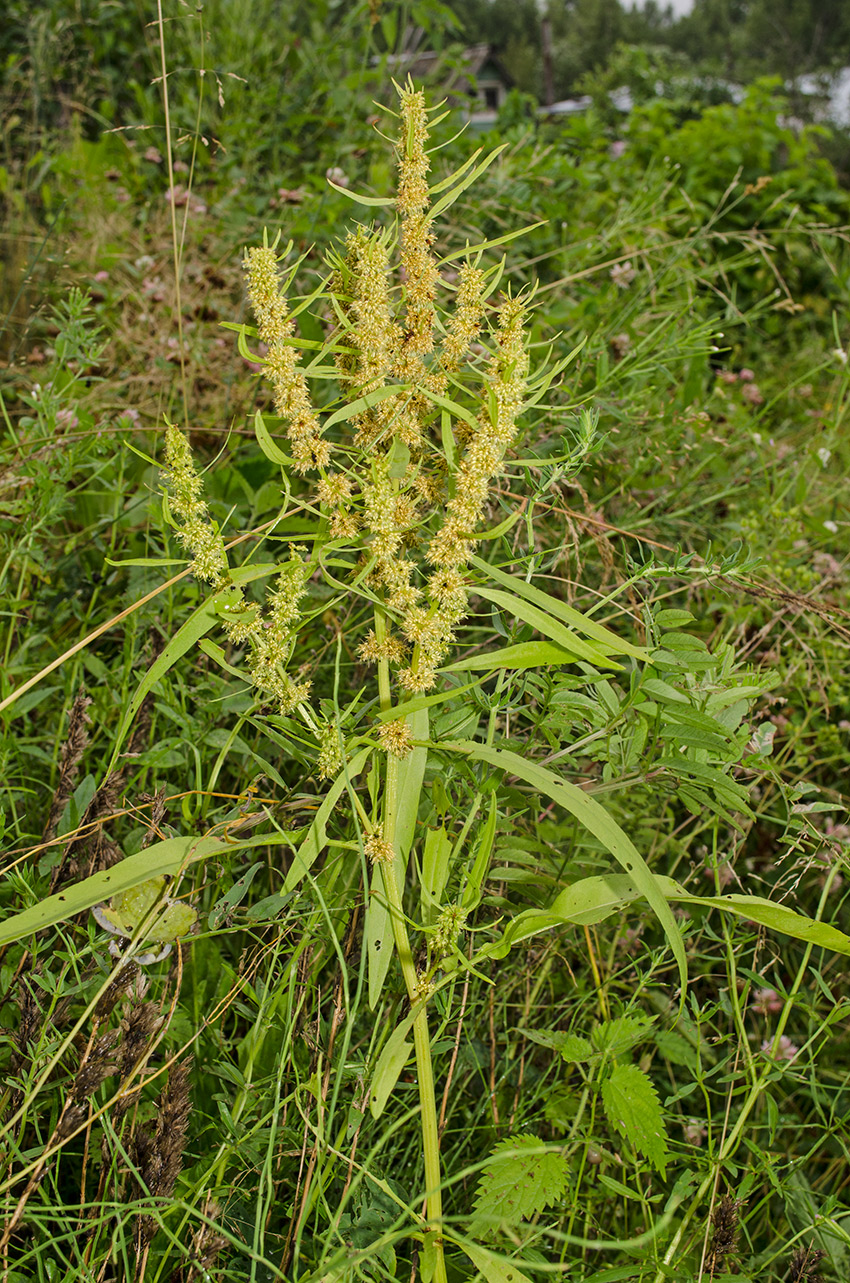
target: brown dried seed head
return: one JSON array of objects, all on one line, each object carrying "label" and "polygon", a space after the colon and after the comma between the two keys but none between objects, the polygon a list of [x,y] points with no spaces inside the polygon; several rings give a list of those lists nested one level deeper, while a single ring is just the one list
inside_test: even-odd
[{"label": "brown dried seed head", "polygon": [[81,688],[74,700],[70,711],[67,737],[60,750],[60,773],[44,832],[45,840],[53,837],[60,817],[74,787],[80,762],[88,742],[87,725],[91,723],[87,711],[93,700]]},{"label": "brown dried seed head", "polygon": [[110,1054],[116,1045],[119,1035],[117,1030],[111,1030],[97,1040],[81,1064],[74,1081],[71,1093],[73,1099],[79,1102],[93,1095],[107,1077],[115,1073],[117,1069],[117,1062]]},{"label": "brown dried seed head", "polygon": [[140,969],[137,963],[132,961],[125,963],[113,977],[109,985],[102,995],[95,1009],[95,1017],[99,1022],[108,1018],[118,1001],[127,991],[140,973]]},{"label": "brown dried seed head", "polygon": [[811,1245],[798,1248],[792,1255],[789,1265],[789,1283],[824,1283],[817,1267],[825,1257],[826,1253],[823,1249],[815,1248]]},{"label": "brown dried seed head", "polygon": [[719,1200],[713,1211],[711,1219],[712,1233],[706,1260],[706,1269],[711,1275],[721,1268],[726,1258],[735,1252],[737,1243],[738,1215],[742,1202],[727,1194]]},{"label": "brown dried seed head", "polygon": [[121,1075],[126,1078],[138,1063],[152,1048],[153,1042],[163,1023],[163,1018],[154,1002],[133,1002],[121,1023],[123,1038],[121,1048]]}]

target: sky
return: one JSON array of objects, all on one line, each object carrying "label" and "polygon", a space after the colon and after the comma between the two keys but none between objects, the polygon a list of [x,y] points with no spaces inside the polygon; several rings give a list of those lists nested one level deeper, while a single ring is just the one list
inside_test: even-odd
[{"label": "sky", "polygon": [[[667,3],[670,3],[674,13],[678,17],[690,12],[693,7],[694,0],[659,0],[659,4],[661,8],[665,8]],[[632,7],[637,8],[642,7],[641,0],[633,0]]]}]

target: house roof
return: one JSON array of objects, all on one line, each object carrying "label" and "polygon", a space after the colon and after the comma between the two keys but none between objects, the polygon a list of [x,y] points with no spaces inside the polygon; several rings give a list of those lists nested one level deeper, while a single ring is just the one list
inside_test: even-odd
[{"label": "house roof", "polygon": [[490,68],[508,89],[513,86],[513,79],[493,53],[490,44],[479,44],[462,50],[440,52],[415,50],[389,56],[387,60],[390,70],[397,75],[410,75],[413,79],[438,83],[444,92],[465,95],[473,92],[472,79],[477,79]]}]

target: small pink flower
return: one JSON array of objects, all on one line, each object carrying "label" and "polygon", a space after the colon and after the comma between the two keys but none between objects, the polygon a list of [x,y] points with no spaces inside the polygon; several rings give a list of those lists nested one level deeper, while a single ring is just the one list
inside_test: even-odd
[{"label": "small pink flower", "polygon": [[78,426],[79,422],[77,415],[71,409],[59,409],[56,414],[56,422],[58,427],[68,429],[72,429]]},{"label": "small pink flower", "polygon": [[[742,390],[742,398],[746,401],[754,405],[758,405],[763,404],[764,398],[756,383],[747,383]],[[743,379],[743,371],[741,376]]]},{"label": "small pink flower", "polygon": [[161,164],[163,159],[161,154],[155,146],[149,146],[143,154],[143,159],[156,164]]},{"label": "small pink flower", "polygon": [[739,377],[742,382],[751,382],[755,380],[755,375],[754,371],[748,368],[742,368],[739,373]]},{"label": "small pink flower", "polygon": [[[722,859],[718,861],[717,870],[717,882],[720,888],[724,888],[734,881],[735,875],[732,863],[726,859]],[[713,880],[715,875],[714,868],[710,866],[706,866],[703,871],[706,878]]]},{"label": "small pink flower", "polygon": [[769,988],[764,988],[757,991],[749,1008],[761,1014],[778,1014],[783,1008],[784,1002],[775,989]]},{"label": "small pink flower", "polygon": [[727,370],[722,370],[718,372],[718,376],[721,381],[725,383],[730,384],[737,382],[738,377],[735,372]]},{"label": "small pink flower", "polygon": [[761,1045],[761,1051],[770,1059],[792,1061],[799,1054],[799,1049],[787,1035],[781,1035],[774,1053],[774,1040],[770,1039],[764,1040]]},{"label": "small pink flower", "polygon": [[624,262],[615,264],[610,270],[609,276],[618,288],[625,289],[634,281],[636,274],[636,270],[634,269],[630,260]]},{"label": "small pink flower", "polygon": [[189,165],[184,161],[178,160],[173,163],[173,171],[176,173],[185,173],[189,171]]},{"label": "small pink flower", "polygon": [[109,272],[105,270],[101,270],[95,273],[93,278],[95,282],[102,283],[108,281],[109,277]]},{"label": "small pink flower", "polygon": [[691,1119],[683,1126],[684,1137],[687,1143],[696,1146],[700,1146],[707,1135],[707,1128],[695,1119]]}]

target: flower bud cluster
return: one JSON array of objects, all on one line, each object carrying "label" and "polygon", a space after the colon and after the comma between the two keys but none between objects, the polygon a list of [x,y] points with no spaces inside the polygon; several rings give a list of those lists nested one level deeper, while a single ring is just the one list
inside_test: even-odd
[{"label": "flower bud cluster", "polygon": [[484,298],[485,274],[481,269],[468,262],[460,268],[454,312],[450,320],[440,355],[441,364],[444,370],[450,373],[456,372],[469,348],[478,338],[484,317]]},{"label": "flower bud cluster", "polygon": [[[400,122],[395,148],[398,177],[395,225],[355,228],[329,257],[331,276],[325,293],[335,329],[329,340],[342,397],[348,401],[348,413],[336,414],[335,470],[329,470],[331,444],[324,439],[299,356],[294,324],[283,295],[273,247],[246,251],[248,287],[260,337],[269,348],[266,366],[299,470],[319,472],[315,492],[332,539],[352,543],[359,551],[358,578],[382,606],[383,623],[357,647],[361,659],[394,667],[397,682],[410,694],[429,690],[468,609],[467,569],[494,485],[501,474],[526,394],[528,366],[523,329],[525,301],[503,298],[474,412],[452,415],[449,399],[469,404],[469,371],[462,366],[484,327],[490,276],[473,252],[458,272],[453,312],[436,326],[438,275],[429,185],[428,118],[424,95],[409,82],[400,91]],[[305,580],[293,568],[285,584],[282,574],[268,620],[245,606],[234,609],[227,626],[233,639],[251,639],[253,681],[276,698],[283,712],[293,707],[308,689],[284,675]],[[378,740],[387,753],[402,757],[410,748],[404,721],[381,726]],[[338,742],[328,729],[319,733],[319,772],[326,777],[337,769]],[[460,462],[453,477],[438,445],[440,430],[452,432]],[[313,370],[317,379],[332,373],[317,363]],[[392,288],[393,267],[399,271],[400,289]]]},{"label": "flower bud cluster", "polygon": [[392,844],[377,832],[370,835],[366,840],[364,844],[365,853],[373,864],[382,863],[391,863],[394,858],[394,850]]},{"label": "flower bud cluster", "polygon": [[478,541],[475,535],[495,479],[502,473],[504,454],[515,435],[517,418],[524,399],[529,360],[525,350],[523,324],[526,307],[522,300],[508,297],[501,305],[494,353],[488,367],[488,403],[479,414],[476,429],[468,443],[455,478],[455,496],[448,502],[446,519],[429,544],[427,558],[435,568],[428,581],[429,608],[416,607],[408,611],[402,622],[402,633],[415,645],[411,665],[399,675],[404,688],[412,692],[426,691],[434,685],[435,671],[454,638],[454,628],[466,614],[467,596],[461,573]]},{"label": "flower bud cluster", "polygon": [[209,516],[208,507],[202,496],[203,482],[196,470],[187,438],[176,426],[169,424],[166,429],[165,457],[168,470],[167,477],[171,512],[182,522],[176,532],[179,541],[193,556],[192,571],[200,579],[219,589],[226,581],[228,569],[227,559],[221,535]]},{"label": "flower bud cluster", "polygon": [[461,905],[454,903],[445,907],[441,912],[437,920],[431,940],[432,949],[439,955],[446,955],[452,950],[456,943],[458,936],[465,926],[467,916],[467,912]]},{"label": "flower bud cluster", "polygon": [[318,737],[320,749],[318,760],[318,774],[321,779],[334,779],[342,767],[342,756],[340,748],[340,739],[337,727],[332,723],[328,723],[320,728]]},{"label": "flower bud cluster", "polygon": [[387,754],[400,759],[408,757],[413,747],[411,730],[404,717],[390,722],[383,723],[378,730],[378,740],[381,747]]},{"label": "flower bud cluster", "polygon": [[[228,599],[220,604],[227,638],[235,644],[251,643],[249,662],[253,685],[277,701],[282,714],[288,714],[309,697],[310,682],[295,682],[283,669],[292,648],[292,639],[299,614],[298,604],[304,593],[309,570],[293,546],[290,560],[279,572],[276,589],[269,597],[270,610],[265,620],[258,604],[246,600],[240,587],[231,584]],[[209,517],[207,505],[202,496],[202,481],[196,470],[188,441],[179,429],[169,424],[166,434],[166,475],[172,512],[183,521],[176,536],[195,556],[191,569],[196,576],[220,589],[226,585],[228,569],[222,538]]]},{"label": "flower bud cluster", "polygon": [[288,422],[287,434],[291,444],[296,470],[305,472],[326,466],[330,458],[329,445],[322,439],[320,422],[313,407],[305,376],[299,367],[300,355],[293,344],[294,324],[281,291],[275,251],[272,247],[265,246],[246,249],[245,266],[249,297],[258,325],[259,338],[267,345],[266,370],[274,391],[274,402],[277,413]]},{"label": "flower bud cluster", "polygon": [[295,624],[299,617],[298,603],[306,590],[305,586],[309,571],[309,565],[302,561],[296,549],[292,548],[292,559],[284,565],[278,577],[276,590],[270,595],[271,610],[263,628],[255,637],[253,650],[249,662],[254,685],[277,701],[281,714],[289,714],[309,697],[310,685],[309,681],[295,682],[283,669],[290,655]]},{"label": "flower bud cluster", "polygon": [[434,240],[427,178],[430,166],[426,144],[428,136],[427,110],[423,93],[410,85],[400,91],[401,128],[397,148],[398,184],[396,206],[401,219],[401,264],[405,280],[406,297],[405,330],[401,349],[396,362],[396,374],[405,381],[415,382],[426,372],[422,358],[433,350],[434,342],[435,300],[439,276],[431,249]]}]

